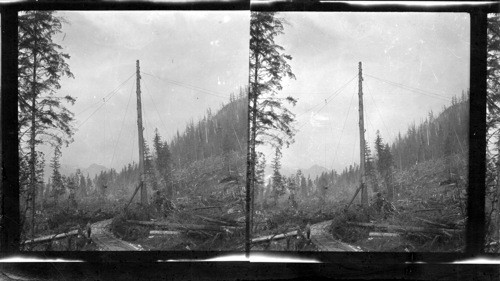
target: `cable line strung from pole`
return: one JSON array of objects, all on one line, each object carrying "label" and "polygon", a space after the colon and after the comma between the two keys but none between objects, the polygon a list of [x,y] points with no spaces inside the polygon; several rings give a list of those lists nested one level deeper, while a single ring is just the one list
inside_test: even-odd
[{"label": "cable line strung from pole", "polygon": [[339,146],[344,132],[348,117],[350,112],[350,107],[351,109],[353,98],[355,93],[353,90],[353,93],[351,97],[351,100],[349,105],[348,112],[344,121],[344,122],[340,137],[335,151],[335,155],[332,161],[332,166],[331,164],[332,168],[336,160]]},{"label": "cable line strung from pole", "polygon": [[[343,85],[335,91],[328,97],[324,100],[326,101],[324,104],[317,113],[322,110],[325,106],[341,93],[343,89],[353,81],[357,76],[357,73],[356,75]],[[311,111],[315,108],[324,103],[322,101],[320,102],[299,115],[297,117],[303,116],[305,114]]]},{"label": "cable line strung from pole", "polygon": [[[336,90],[329,96],[326,98],[324,104],[323,101],[315,105],[304,112],[297,116],[297,118],[304,115],[309,112],[311,111],[320,105],[323,104],[323,106],[314,114],[317,114],[326,107],[326,105],[338,96],[358,75],[356,74],[349,80],[344,84]],[[309,123],[305,123],[296,130],[298,131],[302,129],[302,128],[308,124]],[[270,157],[273,152],[270,152],[266,157]]]},{"label": "cable line strung from pole", "polygon": [[146,91],[148,95],[149,96],[155,110],[162,125],[163,125],[163,129],[165,130],[165,137],[168,132],[167,127],[165,124],[165,123],[161,117],[159,111],[156,106],[156,103],[153,98],[150,92],[148,87],[147,87],[146,83],[143,83],[146,89]]},{"label": "cable line strung from pole", "polygon": [[409,91],[427,96],[439,99],[448,101],[451,99],[447,97],[446,96],[435,93],[417,88],[406,85],[399,83],[376,77],[372,75],[368,74],[365,74],[365,76],[378,80],[387,84],[395,86],[406,90]]},{"label": "cable line strung from pole", "polygon": [[99,104],[102,100],[106,100],[107,97],[109,99],[112,95],[116,94],[119,89],[135,75],[135,73],[134,73],[125,80],[116,88],[107,94],[102,98],[99,99],[99,101],[87,107],[83,110],[76,114],[77,115],[79,115],[83,113],[94,106]]},{"label": "cable line strung from pole", "polygon": [[[98,111],[106,104],[106,102],[110,100],[118,91],[123,85],[133,77],[133,75],[132,75],[118,86],[118,87],[109,93],[104,97],[102,99],[102,104],[95,109],[81,124],[77,126],[77,130],[78,129],[82,126]],[[83,111],[78,114],[80,114],[92,107],[100,103],[101,101],[97,102],[99,103],[94,103],[94,104],[88,107]]]},{"label": "cable line strung from pole", "polygon": [[117,138],[113,149],[113,153],[110,165],[111,168],[115,157],[117,145],[118,145],[118,142],[121,136],[124,125],[125,122],[124,122],[127,115],[131,99],[133,92],[134,87],[135,89],[135,84],[133,84],[130,92],[129,97],[124,115],[123,114],[122,122],[119,133]]},{"label": "cable line strung from pole", "polygon": [[[317,114],[327,106],[329,102],[330,102],[335,98],[340,95],[341,92],[358,76],[356,75],[346,83],[339,88],[335,91],[326,99],[325,100],[324,105],[323,103],[323,101],[321,102],[309,109],[305,112],[297,116],[297,118],[304,115],[312,110],[321,104],[323,105],[315,114]],[[296,130],[298,130],[302,129],[302,128],[308,124],[309,123],[305,123]]]},{"label": "cable line strung from pole", "polygon": [[[373,95],[369,94],[367,95],[370,96],[378,114],[382,123],[384,126],[388,135],[392,135],[393,138],[394,136],[394,134],[391,134],[390,131],[386,125],[386,124],[376,103],[374,97],[373,99]],[[372,92],[366,81],[365,82],[366,87],[368,91],[368,92],[372,93]]]}]

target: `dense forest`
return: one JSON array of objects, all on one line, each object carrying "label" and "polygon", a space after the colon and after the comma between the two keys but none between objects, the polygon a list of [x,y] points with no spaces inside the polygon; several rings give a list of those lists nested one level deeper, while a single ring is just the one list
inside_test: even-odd
[{"label": "dense forest", "polygon": [[[384,143],[381,135],[377,131],[377,137],[370,146],[375,148],[373,154],[367,143],[366,156],[366,167],[367,183],[371,192],[387,192],[387,185],[396,186],[400,175],[414,166],[427,161],[445,159],[445,165],[449,164],[450,158],[457,155],[466,160],[468,151],[469,92],[462,92],[461,96],[453,98],[450,106],[446,107],[435,117],[432,111],[419,125],[411,124],[403,136],[400,132],[392,144]],[[295,175],[288,177],[282,176],[274,169],[273,174],[266,183],[260,186],[263,191],[259,200],[270,204],[269,198],[278,198],[275,194],[282,195],[287,194],[291,204],[297,204],[296,200],[305,200],[313,196],[321,200],[327,200],[338,201],[350,199],[359,185],[359,164],[352,164],[339,173],[333,170],[325,172],[313,179],[305,177],[299,169]],[[273,158],[273,168],[277,168],[275,162],[279,160],[279,154]],[[279,183],[275,184],[278,178]]]}]

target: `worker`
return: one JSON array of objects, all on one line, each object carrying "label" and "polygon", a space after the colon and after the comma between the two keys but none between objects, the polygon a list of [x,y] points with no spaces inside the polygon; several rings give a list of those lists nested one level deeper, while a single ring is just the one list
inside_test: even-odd
[{"label": "worker", "polygon": [[86,226],[87,238],[89,242],[91,239],[91,225],[89,220]]},{"label": "worker", "polygon": [[380,213],[383,209],[385,201],[385,200],[380,192],[377,192],[376,196],[377,196],[374,203],[376,210]]},{"label": "worker", "polygon": [[303,219],[302,224],[299,231],[300,231],[299,236],[303,236],[301,237],[308,239],[306,240],[310,240],[311,234],[311,227],[310,222],[306,222],[306,219]]},{"label": "worker", "polygon": [[311,238],[311,227],[310,222],[307,222],[305,229],[306,236],[307,240],[310,240]]}]

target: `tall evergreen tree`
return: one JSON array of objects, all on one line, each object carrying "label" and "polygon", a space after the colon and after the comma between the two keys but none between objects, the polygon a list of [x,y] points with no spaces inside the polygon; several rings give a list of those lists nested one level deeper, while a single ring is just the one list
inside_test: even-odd
[{"label": "tall evergreen tree", "polygon": [[65,193],[65,189],[62,176],[60,172],[60,164],[59,160],[61,156],[60,146],[56,146],[54,150],[54,155],[51,161],[50,167],[52,168],[52,174],[51,178],[52,184],[52,197],[56,200],[54,201],[58,202],[59,197]]},{"label": "tall evergreen tree", "polygon": [[84,176],[82,175],[84,174],[80,174],[79,186],[80,196],[83,197],[87,196],[87,184]]},{"label": "tall evergreen tree", "polygon": [[173,195],[172,167],[170,149],[169,151],[168,143],[162,141],[158,131],[156,128],[153,143],[156,155],[155,162],[156,169],[158,170],[162,183],[166,190],[166,194],[168,199],[172,199]]},{"label": "tall evergreen tree", "polygon": [[[276,147],[280,147],[293,141],[294,131],[292,126],[295,116],[285,105],[285,101],[295,106],[296,100],[290,96],[283,99],[277,96],[282,87],[281,80],[286,77],[296,79],[287,61],[292,60],[291,56],[283,53],[284,48],[275,42],[275,37],[284,33],[285,20],[277,17],[275,12],[252,12],[250,22],[250,74],[248,118],[249,122],[248,130],[248,152],[247,179],[246,188],[250,191],[255,184],[256,146],[265,141]],[[251,196],[247,192],[247,206],[250,205]],[[250,241],[246,240],[246,250],[250,251]],[[247,233],[250,228],[247,224]]]},{"label": "tall evergreen tree", "polygon": [[289,192],[290,196],[289,197],[289,201],[291,205],[292,208],[296,208],[297,206],[297,204],[296,199],[295,199],[298,186],[296,180],[296,179],[293,175],[289,177],[286,182],[287,188]]},{"label": "tall evergreen tree", "polygon": [[379,173],[383,179],[386,186],[387,192],[387,199],[392,202],[393,196],[392,173],[392,169],[393,161],[389,146],[388,144],[384,144],[381,136],[379,131],[377,131],[377,135],[375,143],[375,146],[377,154],[377,159],[376,163],[377,169]]},{"label": "tall evergreen tree", "polygon": [[266,161],[265,156],[262,152],[258,154],[258,159],[256,169],[256,179],[254,189],[252,196],[252,201],[261,201],[257,198],[261,198],[263,194],[264,184],[265,186],[265,173]]},{"label": "tall evergreen tree", "polygon": [[374,160],[371,154],[371,151],[368,144],[365,143],[365,174],[367,178],[367,182],[371,185],[374,192],[378,192],[378,185],[376,177],[376,173],[375,169]]},{"label": "tall evergreen tree", "polygon": [[384,178],[387,188],[387,198],[389,202],[392,202],[394,197],[394,187],[392,178],[393,174],[393,158],[391,154],[389,145],[387,143],[384,148],[384,175],[383,173]]},{"label": "tall evergreen tree", "polygon": [[311,176],[308,176],[307,183],[307,191],[306,195],[308,196],[312,193],[313,189],[313,182],[310,177]]},{"label": "tall evergreen tree", "polygon": [[281,151],[279,147],[276,147],[275,152],[275,156],[272,162],[273,175],[272,176],[272,194],[274,202],[274,204],[277,204],[278,198],[285,193],[285,185],[284,180],[280,172],[281,166],[281,155],[282,157]]},{"label": "tall evergreen tree", "polygon": [[283,47],[275,43],[275,37],[284,33],[285,20],[277,17],[275,12],[251,12],[250,33],[251,33],[250,46],[250,91],[249,95],[250,105],[249,109],[251,118],[251,140],[257,145],[267,141],[277,146],[287,145],[291,142],[294,135],[294,131],[291,125],[294,119],[294,114],[285,107],[284,100],[285,101],[295,106],[296,100],[290,96],[283,98],[277,96],[282,87],[281,82],[283,78],[287,77],[292,79],[296,79],[287,61],[292,59],[291,56],[283,53],[284,49]]},{"label": "tall evergreen tree", "polygon": [[63,182],[65,179],[65,185],[69,193],[67,203],[69,208],[74,209],[76,209],[77,205],[76,198],[76,192],[78,188],[78,184],[77,183],[78,178],[76,175],[73,175],[63,178]]},{"label": "tall evergreen tree", "polygon": [[328,189],[328,181],[327,174],[324,172],[323,171],[318,180],[317,189],[317,195],[319,196],[320,204],[323,204],[325,201],[326,197],[326,193]]},{"label": "tall evergreen tree", "polygon": [[153,161],[149,146],[145,141],[144,146],[144,159],[145,179],[145,183],[147,187],[149,186],[152,190],[157,191],[159,188],[155,173],[154,172]]},{"label": "tall evergreen tree", "polygon": [[53,11],[28,11],[20,13],[18,29],[19,34],[18,51],[19,115],[19,129],[21,149],[27,149],[30,178],[30,187],[32,195],[32,236],[34,236],[36,189],[36,168],[37,160],[36,145],[43,143],[58,145],[65,141],[69,141],[73,133],[71,123],[74,115],[63,104],[63,102],[74,103],[75,99],[68,95],[61,97],[55,95],[57,90],[61,88],[59,81],[62,76],[73,77],[66,60],[70,55],[61,52],[62,47],[53,42],[53,36],[61,31],[63,19],[55,16]]},{"label": "tall evergreen tree", "polygon": [[88,195],[90,194],[92,189],[93,189],[92,182],[92,181],[88,173],[87,174],[85,182],[86,181],[87,196]]}]

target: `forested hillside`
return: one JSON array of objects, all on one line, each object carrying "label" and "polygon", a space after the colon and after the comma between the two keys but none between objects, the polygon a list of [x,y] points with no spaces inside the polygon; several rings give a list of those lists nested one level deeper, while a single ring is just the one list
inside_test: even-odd
[{"label": "forested hillside", "polygon": [[[224,105],[214,115],[209,108],[206,115],[196,123],[190,122],[183,133],[178,132],[172,141],[164,141],[157,131],[154,140],[146,141],[145,158],[146,180],[147,187],[155,191],[165,189],[170,198],[175,194],[180,195],[185,194],[189,188],[187,183],[197,176],[186,174],[186,169],[193,166],[198,161],[206,162],[210,159],[221,162],[228,172],[231,165],[235,171],[237,165],[244,165],[244,159],[246,143],[246,110],[247,102],[245,93],[242,89],[238,96],[231,94],[229,103]],[[90,196],[118,198],[130,197],[139,181],[138,163],[130,163],[118,171],[112,169],[101,172],[92,179],[78,171],[68,176],[62,176],[61,187],[54,186],[52,178],[49,180],[43,194],[46,199],[51,198],[58,200],[62,198],[81,199]]]},{"label": "forested hillside", "polygon": [[409,127],[407,132],[403,138],[400,134],[391,147],[391,153],[394,158],[394,164],[399,169],[407,169],[416,164],[427,160],[440,158],[457,153],[467,153],[468,146],[469,114],[469,92],[463,92],[460,98],[453,98],[450,106],[446,108],[435,118],[433,112],[429,112],[428,117],[417,126],[414,124]]},{"label": "forested hillside", "polygon": [[[403,134],[399,133],[397,139],[391,144],[385,143],[379,132],[376,140],[366,140],[371,143],[366,150],[366,165],[367,183],[370,190],[376,192],[380,191],[385,193],[387,185],[396,186],[401,179],[401,174],[423,163],[431,160],[435,162],[442,159],[441,163],[446,166],[448,173],[452,172],[449,166],[453,164],[451,158],[461,158],[466,164],[468,149],[469,109],[469,92],[463,92],[460,98],[454,97],[450,106],[444,108],[436,117],[432,111],[427,117],[418,124],[411,124],[408,128],[407,132]],[[291,197],[306,199],[313,195],[321,200],[346,200],[351,198],[359,184],[359,165],[355,164],[345,168],[342,172],[333,171],[325,172],[315,178],[306,178],[300,170],[294,175],[282,181],[285,186],[286,194],[295,194]],[[265,187],[263,199],[274,193],[272,178]],[[375,147],[373,154],[369,147]]]},{"label": "forested hillside", "polygon": [[223,106],[217,113],[213,114],[211,109],[208,109],[204,118],[195,123],[192,121],[187,125],[183,134],[178,133],[169,144],[173,161],[174,167],[182,167],[194,161],[203,159],[211,156],[215,156],[234,151],[239,151],[244,153],[246,145],[247,135],[247,93],[242,89],[238,95],[231,94],[229,103]]}]

